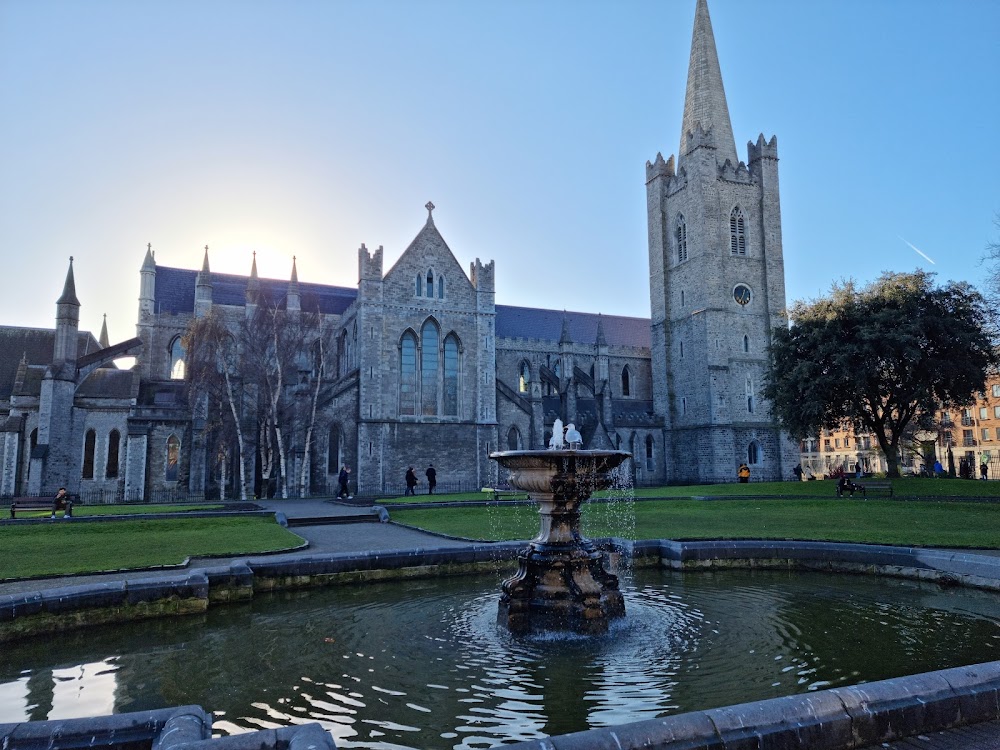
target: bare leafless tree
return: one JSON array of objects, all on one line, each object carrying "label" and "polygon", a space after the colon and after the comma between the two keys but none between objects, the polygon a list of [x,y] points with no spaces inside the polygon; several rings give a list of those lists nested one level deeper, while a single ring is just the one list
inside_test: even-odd
[{"label": "bare leafless tree", "polygon": [[[212,310],[206,315],[193,319],[188,326],[183,341],[187,354],[187,373],[194,407],[202,411],[208,428],[216,433],[218,441],[214,455],[227,468],[231,444],[235,441],[239,467],[239,492],[241,500],[246,500],[248,492],[245,444],[242,426],[242,408],[243,402],[242,383],[238,374],[241,370],[239,346],[219,312]],[[225,487],[228,477],[223,476],[221,486]]]}]

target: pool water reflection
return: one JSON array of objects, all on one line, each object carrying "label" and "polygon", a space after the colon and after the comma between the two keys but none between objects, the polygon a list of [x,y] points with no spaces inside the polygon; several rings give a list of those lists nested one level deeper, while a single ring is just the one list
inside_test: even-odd
[{"label": "pool water reflection", "polygon": [[996,659],[1000,658],[1000,599],[994,594],[909,581],[867,577],[732,571],[683,574],[639,569],[623,582],[628,614],[605,637],[560,636],[517,638],[496,626],[497,576],[484,576],[351,586],[261,597],[248,604],[216,607],[207,615],[86,630],[7,647],[0,659],[0,722],[96,715],[194,703],[215,714],[215,731],[224,734],[315,721],[329,728],[340,747],[423,748],[482,747],[677,713]]}]

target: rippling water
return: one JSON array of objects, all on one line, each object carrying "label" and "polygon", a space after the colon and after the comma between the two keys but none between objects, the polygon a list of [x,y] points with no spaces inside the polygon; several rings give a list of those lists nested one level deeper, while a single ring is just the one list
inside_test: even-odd
[{"label": "rippling water", "polygon": [[0,722],[93,715],[195,703],[214,713],[216,732],[225,734],[313,721],[324,723],[341,747],[475,748],[712,707],[1000,658],[1000,599],[992,594],[892,579],[737,571],[681,574],[638,569],[625,582],[627,614],[606,637],[513,637],[495,627],[498,579],[492,576],[355,586],[263,597],[249,604],[218,607],[207,615],[81,631],[6,648],[0,655]]}]

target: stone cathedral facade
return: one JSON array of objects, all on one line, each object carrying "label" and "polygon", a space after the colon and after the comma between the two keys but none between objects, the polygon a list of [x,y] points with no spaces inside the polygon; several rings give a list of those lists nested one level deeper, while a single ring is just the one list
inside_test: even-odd
[{"label": "stone cathedral facade", "polygon": [[[646,163],[651,319],[506,306],[495,301],[494,263],[471,260],[466,273],[436,224],[433,204],[428,203],[426,221],[392,268],[383,268],[383,249],[359,248],[357,288],[300,283],[294,259],[288,280],[260,279],[254,262],[247,276],[212,273],[208,248],[200,271],[160,265],[149,247],[141,268],[137,337],[111,346],[105,328],[98,339],[78,330],[79,308],[71,262],[53,330],[0,327],[0,408],[5,415],[0,436],[0,497],[48,493],[63,485],[89,499],[238,496],[236,467],[221,460],[185,374],[184,334],[192,321],[213,311],[235,330],[257,305],[320,316],[334,349],[324,369],[312,439],[307,443],[302,419],[285,431],[288,478],[305,475],[305,494],[331,494],[341,465],[353,467],[352,491],[364,496],[401,493],[406,467],[436,466],[440,490],[477,489],[497,481],[490,451],[545,447],[556,418],[580,428],[587,447],[620,448],[633,453],[632,471],[638,483],[733,481],[738,464],[748,462],[756,479],[786,478],[798,460],[796,446],[780,432],[760,395],[772,327],[786,325],[776,138],[749,143],[746,163],[737,158],[706,0],[698,0],[678,155]],[[274,491],[262,482],[256,404],[242,403],[247,483],[253,495]],[[304,402],[314,375],[305,352],[299,370],[289,374],[289,403]],[[136,355],[135,367],[120,371],[112,360]]]}]

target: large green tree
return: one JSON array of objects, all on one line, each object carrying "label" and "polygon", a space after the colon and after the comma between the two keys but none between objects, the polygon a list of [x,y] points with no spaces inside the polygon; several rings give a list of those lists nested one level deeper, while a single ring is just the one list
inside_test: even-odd
[{"label": "large green tree", "polygon": [[965,282],[935,286],[933,273],[918,272],[904,274],[886,273],[870,285],[858,288],[852,280],[835,284],[828,297],[807,303],[798,301],[790,311],[791,327],[776,329],[771,348],[769,373],[764,391],[783,427],[798,438],[851,423],[856,431],[873,433],[887,461],[889,476],[898,476],[898,449],[909,427],[934,414],[941,406],[965,405],[984,386],[987,373],[999,363],[990,334],[993,316],[982,295]]}]

